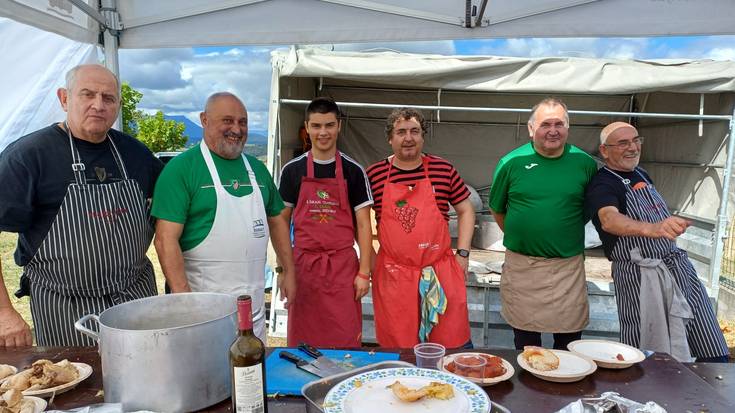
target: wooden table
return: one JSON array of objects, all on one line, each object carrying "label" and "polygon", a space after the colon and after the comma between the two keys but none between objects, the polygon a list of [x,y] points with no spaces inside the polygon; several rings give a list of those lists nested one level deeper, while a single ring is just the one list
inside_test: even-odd
[{"label": "wooden table", "polygon": [[[485,388],[492,400],[515,412],[553,412],[582,397],[594,397],[606,391],[615,391],[628,398],[642,402],[653,400],[670,412],[691,412],[696,413],[735,412],[735,364],[681,364],[664,354],[655,354],[644,361],[628,369],[618,370],[599,369],[592,375],[578,382],[565,384],[547,382],[539,379],[518,367],[516,360],[517,350],[479,350],[500,356],[512,363],[517,373],[508,381]],[[20,349],[0,350],[0,363],[23,367],[40,358],[55,360],[65,359],[90,364],[94,370],[93,375],[73,390],[57,396],[48,408],[62,410],[103,402],[100,358],[95,348],[28,347]],[[302,413],[306,411],[303,397],[280,397],[269,401],[269,412],[274,413]],[[211,412],[230,412],[230,402],[228,400],[206,409]],[[394,350],[401,354],[401,359],[410,362],[415,361],[411,350]]]}]

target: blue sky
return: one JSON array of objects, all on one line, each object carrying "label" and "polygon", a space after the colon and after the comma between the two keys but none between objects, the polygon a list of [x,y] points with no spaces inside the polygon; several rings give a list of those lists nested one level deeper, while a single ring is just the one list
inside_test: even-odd
[{"label": "blue sky", "polygon": [[[138,107],[147,111],[161,110],[170,115],[184,115],[198,123],[198,115],[207,96],[217,91],[228,90],[241,97],[248,108],[251,129],[265,129],[266,125],[271,76],[270,51],[288,46],[250,46],[246,47],[217,47],[180,49],[120,50],[121,78],[145,95]],[[341,44],[316,46],[329,49],[351,51],[378,49],[390,49],[403,52],[418,53],[536,57],[562,56],[625,59],[707,59],[735,61],[735,36],[703,36],[699,37],[618,38],[538,38],[471,40],[367,44]]]}]

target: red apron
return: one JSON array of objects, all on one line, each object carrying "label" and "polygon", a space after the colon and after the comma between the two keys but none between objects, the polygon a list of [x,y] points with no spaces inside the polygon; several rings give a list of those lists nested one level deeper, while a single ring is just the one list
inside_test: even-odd
[{"label": "red apron", "polygon": [[432,265],[436,273],[448,302],[446,312],[439,317],[439,322],[431,331],[428,341],[440,343],[449,348],[461,347],[470,340],[470,333],[464,272],[457,262],[452,251],[448,225],[436,203],[433,187],[428,176],[428,158],[423,157],[424,178],[412,188],[406,185],[390,183],[391,162],[383,191],[382,216],[378,228],[380,246],[373,276],[373,299],[377,340],[382,347],[410,348],[419,342],[418,334],[421,314],[420,309],[419,281],[422,267]]},{"label": "red apron", "polygon": [[295,346],[304,341],[318,347],[359,347],[361,343],[362,319],[361,302],[355,300],[354,280],[359,270],[359,262],[354,248],[355,230],[342,167],[341,155],[338,150],[335,155],[336,178],[314,178],[313,153],[307,153],[307,175],[302,178],[298,200],[293,216],[294,228],[294,256],[297,280],[297,296],[288,312],[288,346]]}]

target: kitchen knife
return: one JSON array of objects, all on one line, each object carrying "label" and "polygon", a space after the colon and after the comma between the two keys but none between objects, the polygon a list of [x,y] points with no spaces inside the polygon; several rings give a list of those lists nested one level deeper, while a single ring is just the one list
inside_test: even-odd
[{"label": "kitchen knife", "polygon": [[325,377],[330,375],[329,373],[321,371],[320,369],[311,363],[304,359],[288,351],[283,351],[279,352],[279,357],[289,361],[295,364],[299,368],[310,373],[315,375],[319,377]]},{"label": "kitchen knife", "polygon": [[338,374],[343,373],[348,370],[339,365],[331,359],[324,356],[319,350],[312,346],[303,342],[298,345],[299,349],[304,352],[315,358],[315,360],[311,363],[314,365],[321,371],[325,372],[329,374]]}]

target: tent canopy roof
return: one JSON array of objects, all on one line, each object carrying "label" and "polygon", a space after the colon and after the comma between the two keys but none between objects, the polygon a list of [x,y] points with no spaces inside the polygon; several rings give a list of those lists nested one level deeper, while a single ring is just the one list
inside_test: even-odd
[{"label": "tent canopy roof", "polygon": [[735,92],[735,62],[677,60],[657,61],[637,61],[610,59],[572,58],[531,58],[472,56],[436,56],[390,52],[369,53],[359,52],[333,52],[315,48],[293,48],[288,51],[273,51],[272,56],[281,76],[304,77],[319,77],[413,88],[526,93],[625,94],[653,91],[688,93],[706,93]]},{"label": "tent canopy roof", "polygon": [[[120,48],[186,47],[208,45],[279,44],[300,44],[465,39],[473,38],[646,36],[735,34],[732,18],[735,13],[735,2],[727,0],[670,1],[650,0],[492,0],[254,0],[186,0],[170,1],[126,0],[122,1],[104,0],[102,4],[117,3],[117,13],[103,10],[102,15],[108,26],[120,29]],[[38,0],[4,0],[0,15],[83,42],[97,43],[100,24],[71,3],[86,3],[95,15],[98,0],[77,0],[66,2],[49,2]]]}]

